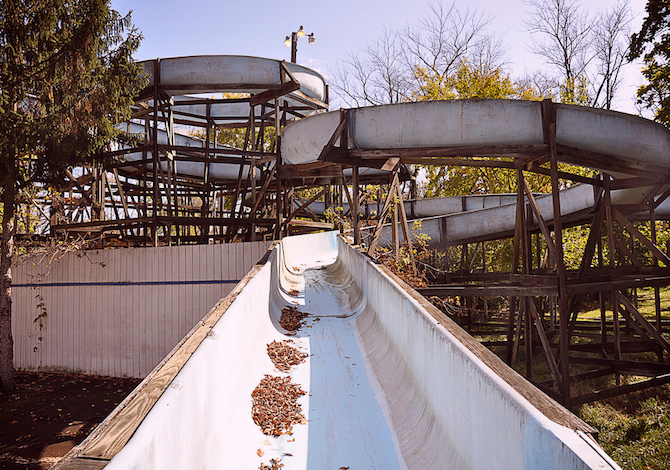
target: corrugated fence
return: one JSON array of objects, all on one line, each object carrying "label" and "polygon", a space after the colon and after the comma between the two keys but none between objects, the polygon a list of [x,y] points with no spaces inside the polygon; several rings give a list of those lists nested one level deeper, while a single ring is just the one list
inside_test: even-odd
[{"label": "corrugated fence", "polygon": [[246,243],[96,250],[68,254],[52,263],[35,258],[22,261],[13,270],[13,312],[14,362],[16,369],[64,371],[115,376],[145,377],[177,343],[219,300],[227,295],[244,275],[264,254],[270,243]]}]

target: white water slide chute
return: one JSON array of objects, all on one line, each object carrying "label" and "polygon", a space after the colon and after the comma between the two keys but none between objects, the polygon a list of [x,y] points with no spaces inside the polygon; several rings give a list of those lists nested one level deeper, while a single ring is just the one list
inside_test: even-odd
[{"label": "white water slide chute", "polygon": [[[334,232],[284,238],[243,280],[229,296],[220,302],[95,432],[55,468],[65,469],[88,463],[109,469],[220,468],[257,468],[275,458],[288,469],[356,468],[465,469],[517,468],[542,469],[605,469],[618,468],[587,434],[594,430],[535,388],[390,272],[353,248]],[[252,421],[252,392],[265,375],[289,377],[307,393],[300,401],[307,423],[294,426],[292,435],[268,436]],[[289,339],[310,356],[286,374],[275,369],[267,354],[268,343]],[[279,326],[281,310],[291,304],[311,315],[295,337]]]},{"label": "white water slide chute", "polygon": [[[521,468],[534,469],[602,469],[619,468],[589,436],[594,430],[520,376],[407,285],[333,232],[283,238],[237,287],[206,316],[122,404],[87,439],[54,468],[71,470],[87,464],[106,469],[221,468],[260,468],[279,458],[285,469],[434,468],[461,469]],[[599,197],[594,189],[606,188],[614,209],[632,215],[668,196],[670,133],[660,125],[620,113],[548,103],[492,100],[415,103],[348,110],[305,117],[286,126],[281,139],[284,164],[298,167],[323,161],[379,168],[388,160],[426,164],[431,159],[510,156],[517,160],[498,161],[510,168],[542,172],[544,163],[558,161],[602,170],[614,179],[580,178],[584,182],[563,191],[559,197],[536,198],[543,220],[552,221],[557,204],[565,223],[589,220]],[[424,220],[424,229],[439,243],[448,245],[513,235],[517,210],[515,202],[503,197],[495,203],[482,201],[481,208]],[[265,375],[288,377],[307,393],[300,400],[307,422],[295,425],[292,435],[268,436],[252,420],[252,392]],[[287,373],[276,370],[267,354],[267,344],[289,338],[309,357]],[[294,336],[280,325],[281,312],[290,305],[310,314],[304,326]]]}]

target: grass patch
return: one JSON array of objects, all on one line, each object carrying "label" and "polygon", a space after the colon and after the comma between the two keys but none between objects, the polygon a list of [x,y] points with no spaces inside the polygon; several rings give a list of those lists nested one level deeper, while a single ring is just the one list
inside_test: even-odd
[{"label": "grass patch", "polygon": [[[599,444],[624,470],[643,469],[670,470],[670,384],[583,405],[575,411],[579,417],[599,431]],[[615,377],[610,375],[572,384],[571,389],[573,397],[615,386]],[[552,380],[552,374],[540,345],[534,342],[533,359],[533,379],[537,382]],[[654,288],[643,288],[637,292],[638,309],[653,325],[656,321]],[[579,319],[599,321],[601,314],[597,295],[583,301]],[[670,327],[667,322],[670,317],[670,288],[660,288],[662,319],[664,323],[663,336],[670,341]],[[652,362],[659,360],[655,352],[626,353],[622,359]],[[521,345],[513,369],[525,375],[525,349]],[[593,335],[599,335],[596,328],[586,337],[573,336],[573,343],[588,343],[594,341]],[[571,364],[571,374],[593,370],[593,366]],[[490,346],[491,350],[504,360],[506,352],[506,346]],[[625,376],[624,383],[632,383],[646,378]],[[505,340],[506,336],[492,337],[481,336],[479,340]],[[608,320],[613,320],[609,301],[606,306]],[[583,352],[583,356],[600,357],[600,354]],[[612,341],[611,324],[609,330],[609,341]],[[622,328],[622,334],[626,335],[626,328]]]},{"label": "grass patch", "polygon": [[[640,288],[637,293],[638,297],[638,309],[642,315],[646,317],[650,321],[655,319],[655,315],[654,288]],[[583,311],[580,312],[579,317],[585,319],[600,319],[600,308],[597,301],[592,301],[587,304],[582,304]],[[664,287],[659,290],[661,307],[661,314],[663,318],[667,318],[670,313],[670,287]],[[606,318],[610,320],[613,318],[610,304],[607,301],[607,307]]]},{"label": "grass patch", "polygon": [[670,469],[670,384],[657,388],[582,406],[579,415],[586,422],[600,431],[599,442],[605,451],[624,469]]}]

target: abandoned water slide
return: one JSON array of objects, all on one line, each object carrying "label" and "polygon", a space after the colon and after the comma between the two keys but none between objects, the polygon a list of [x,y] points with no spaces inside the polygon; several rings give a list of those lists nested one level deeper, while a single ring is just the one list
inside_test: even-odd
[{"label": "abandoned water slide", "polygon": [[[55,468],[66,469],[83,462],[96,462],[105,469],[216,468],[258,468],[274,459],[288,469],[325,468],[465,468],[618,468],[590,437],[591,428],[535,388],[407,286],[333,232],[284,238],[245,278],[240,285],[209,314],[115,412]],[[288,377],[306,393],[298,399],[305,420],[294,425],[290,434],[265,434],[252,417],[252,393],[266,375]],[[267,346],[274,341],[289,340],[309,357],[286,372],[278,370],[268,356]],[[295,333],[280,325],[282,311],[290,306],[309,315]]]},{"label": "abandoned water slide", "polygon": [[[74,468],[83,462],[102,468],[258,468],[278,460],[287,468],[618,468],[588,435],[595,431],[531,385],[466,334],[411,289],[332,232],[284,239],[249,273],[232,294],[218,304],[99,428],[54,468]],[[368,149],[439,148],[466,146],[539,146],[544,144],[540,103],[488,100],[405,104],[347,111],[347,140],[339,145],[362,153]],[[666,175],[670,137],[663,127],[633,116],[556,104],[556,141],[563,148],[580,149],[585,158],[565,162],[595,168],[633,168],[649,175],[659,168]],[[515,203],[500,198],[500,202],[444,216],[439,200],[431,239],[443,244],[464,243],[476,234],[489,239],[509,235],[516,210]],[[252,393],[267,375],[289,378],[306,393],[295,392],[302,410],[289,434],[276,434],[254,423]],[[316,161],[342,123],[340,112],[310,116],[284,128],[281,153],[285,164],[300,165]],[[584,185],[565,190],[560,197],[561,212],[566,218],[594,207],[593,189]],[[279,371],[268,356],[268,343],[286,340],[308,357],[287,372]],[[612,198],[624,205],[652,199],[667,189],[660,185],[613,190]],[[286,330],[281,323],[282,311],[290,308],[309,314],[298,331]],[[549,197],[538,201],[544,219],[551,220],[553,208]],[[182,93],[185,82],[201,80],[198,76],[180,76],[178,88]],[[210,67],[212,60],[189,64],[192,70]],[[603,162],[601,155],[607,154],[615,160]],[[617,178],[636,176],[622,172]],[[184,145],[202,145],[193,140]],[[201,168],[191,171],[196,178]]]}]

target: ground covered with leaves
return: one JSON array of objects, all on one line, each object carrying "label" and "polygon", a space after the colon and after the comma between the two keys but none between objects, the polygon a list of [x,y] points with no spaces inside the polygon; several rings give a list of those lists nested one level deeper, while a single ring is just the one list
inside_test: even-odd
[{"label": "ground covered with leaves", "polygon": [[81,442],[139,383],[140,379],[116,378],[67,374],[16,372],[17,390],[10,394],[0,394],[0,469],[9,470],[38,470],[47,469],[61,458],[74,446]]}]

